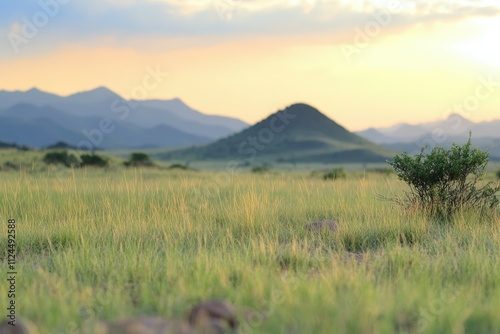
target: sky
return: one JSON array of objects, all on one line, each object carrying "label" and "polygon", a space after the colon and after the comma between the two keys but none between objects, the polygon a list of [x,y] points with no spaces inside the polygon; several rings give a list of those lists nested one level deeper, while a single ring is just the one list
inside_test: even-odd
[{"label": "sky", "polygon": [[[124,97],[169,99],[177,97],[202,112],[236,117],[253,124],[274,112],[296,102],[309,103],[350,130],[389,126],[401,122],[415,123],[443,119],[453,112],[476,121],[500,119],[500,44],[497,39],[500,28],[500,1],[493,0],[99,0],[0,1],[0,90],[27,90],[34,87],[63,96],[104,85]],[[161,83],[140,96],[136,94],[151,71],[161,73]]]}]

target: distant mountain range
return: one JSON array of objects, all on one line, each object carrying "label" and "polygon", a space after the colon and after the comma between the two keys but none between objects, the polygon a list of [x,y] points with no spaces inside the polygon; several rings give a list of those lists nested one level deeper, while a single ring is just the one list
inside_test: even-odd
[{"label": "distant mountain range", "polygon": [[398,124],[394,126],[385,128],[370,128],[363,131],[357,132],[358,135],[373,142],[384,146],[393,150],[411,152],[418,151],[420,147],[427,146],[433,147],[438,146],[449,147],[453,143],[457,143],[461,144],[467,141],[470,132],[472,135],[472,141],[475,146],[484,149],[489,150],[492,160],[500,160],[500,120],[496,120],[488,122],[475,123],[457,114],[452,114],[446,120],[412,125],[406,123]]},{"label": "distant mountain range", "polygon": [[163,100],[128,101],[105,87],[100,87],[93,90],[78,93],[64,97],[44,92],[34,88],[25,92],[17,91],[0,91],[0,141],[9,142],[38,148],[52,145],[59,141],[64,141],[70,145],[85,148],[90,145],[94,149],[121,149],[171,147],[178,147],[202,144],[225,137],[248,127],[246,123],[234,118],[219,116],[207,115],[191,108],[179,99]]},{"label": "distant mountain range", "polygon": [[441,138],[445,136],[449,138],[467,138],[471,131],[474,138],[491,138],[500,139],[500,120],[488,122],[475,123],[457,114],[453,114],[443,121],[432,122],[413,125],[405,123],[398,124],[394,126],[385,128],[370,128],[363,131],[357,132],[357,134],[369,140],[379,144],[389,144],[409,142],[413,142],[426,137],[430,137]]},{"label": "distant mountain range", "polygon": [[0,147],[24,147],[44,148],[62,144],[83,149],[132,149],[167,148],[156,156],[162,159],[191,161],[200,160],[234,160],[247,163],[253,161],[299,163],[319,162],[332,163],[383,162],[397,151],[416,152],[423,146],[450,146],[452,142],[462,143],[466,141],[471,130],[474,146],[489,150],[492,160],[500,160],[500,120],[476,123],[455,114],[442,121],[412,125],[405,123],[386,128],[372,128],[355,133],[350,132],[311,106],[299,103],[277,112],[251,127],[238,119],[204,114],[191,108],[179,99],[128,101],[104,86],[64,97],[34,89],[26,91],[0,91]]},{"label": "distant mountain range", "polygon": [[228,137],[207,145],[162,153],[157,156],[163,159],[192,161],[215,160],[233,160],[240,163],[251,162],[274,162],[307,163],[311,162],[334,163],[383,162],[394,153],[390,150],[377,145],[350,132],[311,106],[304,104],[295,104],[272,115],[253,126]]}]

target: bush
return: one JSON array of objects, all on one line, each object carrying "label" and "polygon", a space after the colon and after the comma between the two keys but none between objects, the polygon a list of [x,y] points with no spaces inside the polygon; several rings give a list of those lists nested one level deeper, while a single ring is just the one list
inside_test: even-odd
[{"label": "bush", "polygon": [[84,167],[88,166],[99,167],[105,167],[108,165],[109,161],[105,158],[95,154],[83,154],[85,155],[81,155],[81,166]]},{"label": "bush", "polygon": [[124,162],[124,165],[128,167],[150,167],[155,166],[153,162],[147,154],[143,153],[132,153],[130,158],[128,161]]},{"label": "bush", "polygon": [[79,166],[79,162],[78,158],[74,155],[70,153],[69,155],[67,151],[62,151],[58,152],[52,152],[46,153],[43,159],[44,162],[48,164],[52,164],[56,165],[59,164],[63,165],[67,167],[77,167]]},{"label": "bush", "polygon": [[326,180],[331,180],[344,179],[346,178],[346,174],[343,168],[335,168],[328,172],[323,175],[323,179]]},{"label": "bush", "polygon": [[497,178],[500,179],[500,169],[496,174]]},{"label": "bush", "polygon": [[482,179],[488,162],[489,153],[476,149],[471,149],[471,141],[470,136],[468,142],[462,146],[455,144],[448,150],[438,147],[434,148],[428,155],[423,154],[428,148],[423,148],[420,154],[412,157],[407,154],[396,155],[393,162],[388,162],[394,169],[398,177],[409,185],[410,189],[404,198],[395,200],[407,208],[416,208],[441,218],[449,218],[458,211],[464,209],[472,209],[479,210],[482,214],[497,207],[500,202],[497,193],[500,187],[493,187],[491,182],[478,189],[478,182]]},{"label": "bush", "polygon": [[265,166],[255,166],[257,167],[253,167],[251,171],[253,173],[257,173],[261,174],[268,173],[270,171],[269,167]]}]

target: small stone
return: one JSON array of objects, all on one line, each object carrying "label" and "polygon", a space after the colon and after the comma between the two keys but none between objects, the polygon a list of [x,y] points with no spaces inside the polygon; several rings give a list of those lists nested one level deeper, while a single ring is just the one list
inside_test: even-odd
[{"label": "small stone", "polygon": [[192,327],[203,333],[215,333],[213,334],[225,333],[228,328],[233,331],[237,328],[238,324],[237,320],[236,309],[233,305],[225,301],[217,300],[210,300],[201,302],[193,307],[188,316],[188,320]]},{"label": "small stone", "polygon": [[35,325],[30,321],[26,320],[24,320],[16,319],[15,323],[15,327],[10,324],[9,325],[9,320],[5,320],[0,323],[0,333],[3,334],[39,334],[39,332]]}]

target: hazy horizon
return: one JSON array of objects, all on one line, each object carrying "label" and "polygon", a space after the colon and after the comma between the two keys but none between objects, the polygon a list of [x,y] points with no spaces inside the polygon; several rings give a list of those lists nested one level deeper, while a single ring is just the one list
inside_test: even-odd
[{"label": "hazy horizon", "polygon": [[[123,97],[111,88],[104,86],[99,86],[86,90],[76,91],[69,94],[63,95],[48,91],[35,86],[25,90],[0,90],[0,91],[15,92],[20,92],[25,93],[32,90],[37,90],[45,93],[57,95],[63,97],[68,97],[75,94],[89,92],[101,88],[107,89]],[[437,122],[452,116],[457,115],[464,117],[466,119],[471,120],[465,116],[459,113],[452,112],[443,118],[429,119],[423,120],[419,122],[411,122],[403,121],[396,123],[387,124],[376,128],[392,128],[404,124],[414,125],[416,126],[421,124]],[[294,104],[301,103],[310,105],[314,107],[314,104],[306,101],[294,101],[294,102],[279,108],[278,107],[271,111],[265,116],[263,118],[253,122],[246,121],[247,124],[251,126],[264,119],[279,110],[282,110]],[[207,115],[214,116],[221,116],[234,117],[237,119],[243,120],[242,118],[232,115],[213,114],[207,113],[202,109],[193,107],[189,102],[177,97],[173,97],[168,99],[157,98],[165,101],[178,99],[188,106]],[[494,118],[473,121],[476,123],[488,122],[500,120],[500,117],[492,117]],[[366,130],[376,127],[371,126],[359,129],[352,129],[341,123],[340,125],[344,126],[351,131],[359,131]],[[332,120],[336,121],[334,117],[326,113]],[[156,98],[150,98],[149,100],[153,100]],[[325,111],[319,110],[321,112]]]}]

